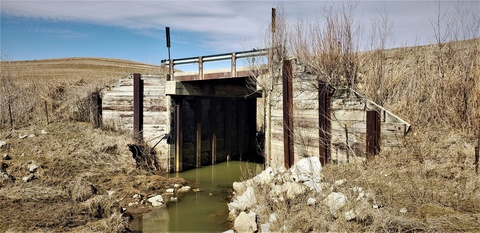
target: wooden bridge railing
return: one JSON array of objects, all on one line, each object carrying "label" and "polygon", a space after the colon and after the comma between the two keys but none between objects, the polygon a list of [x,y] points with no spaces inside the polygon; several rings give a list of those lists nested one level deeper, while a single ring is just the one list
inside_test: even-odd
[{"label": "wooden bridge railing", "polygon": [[269,49],[261,49],[257,50],[255,49],[253,50],[244,51],[229,53],[219,54],[203,56],[175,59],[171,59],[170,61],[165,59],[161,61],[161,63],[169,66],[169,74],[167,77],[167,81],[171,81],[175,80],[174,77],[174,69],[175,65],[194,64],[198,63],[198,79],[203,81],[204,77],[204,73],[203,64],[206,62],[222,61],[227,60],[231,60],[231,74],[230,72],[231,77],[237,77],[237,67],[236,63],[237,59],[259,57],[268,55]]}]

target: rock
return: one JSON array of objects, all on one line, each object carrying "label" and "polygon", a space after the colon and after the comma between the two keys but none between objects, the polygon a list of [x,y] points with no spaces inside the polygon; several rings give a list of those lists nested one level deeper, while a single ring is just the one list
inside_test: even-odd
[{"label": "rock", "polygon": [[35,134],[31,134],[27,136],[30,138],[33,138],[37,136]]},{"label": "rock", "polygon": [[25,135],[19,134],[19,139],[23,139],[27,137],[29,135]]},{"label": "rock", "polygon": [[0,148],[8,147],[7,146],[7,142],[2,140],[0,140]]},{"label": "rock", "polygon": [[41,129],[41,134],[45,135],[45,134],[49,133],[47,131],[43,129],[42,131]]},{"label": "rock", "polygon": [[337,186],[341,186],[347,181],[344,179],[340,180],[338,180],[334,182],[334,185]]},{"label": "rock", "polygon": [[112,195],[116,192],[112,190],[107,190],[108,197],[109,196],[114,196]]},{"label": "rock", "polygon": [[351,210],[344,213],[344,215],[346,220],[348,221],[352,220],[356,218],[356,214],[354,210]]},{"label": "rock", "polygon": [[178,199],[177,197],[171,197],[170,200],[171,202],[175,202],[179,200]]},{"label": "rock", "polygon": [[181,187],[178,191],[179,193],[183,193],[187,192],[191,190],[191,187],[189,186],[185,186]]},{"label": "rock", "polygon": [[141,197],[141,195],[139,194],[134,194],[132,198],[136,199],[140,199]]},{"label": "rock", "polygon": [[268,223],[264,223],[266,224],[261,224],[260,227],[260,232],[271,232],[270,229],[270,224]]},{"label": "rock", "polygon": [[179,188],[183,186],[180,184],[174,184],[173,187],[175,188]]},{"label": "rock", "polygon": [[307,205],[312,206],[316,204],[316,199],[315,198],[311,198],[311,197],[307,199]]},{"label": "rock", "polygon": [[269,218],[269,222],[273,223],[277,221],[278,219],[278,217],[276,213],[271,213],[273,214],[270,214]]},{"label": "rock", "polygon": [[28,167],[30,173],[35,173],[38,168],[38,166],[32,163],[33,164],[29,164]]},{"label": "rock", "polygon": [[12,159],[10,155],[6,154],[4,154],[3,159],[4,160],[11,160]]},{"label": "rock", "polygon": [[153,197],[147,199],[152,205],[154,207],[160,206],[164,204],[164,200],[162,196],[161,195],[157,195]]},{"label": "rock", "polygon": [[240,233],[245,232],[255,232],[258,230],[256,220],[257,215],[255,212],[251,212],[247,214],[246,212],[241,212],[237,218],[235,220],[234,225],[234,229],[238,232]]},{"label": "rock", "polygon": [[29,175],[22,178],[23,182],[28,182],[34,179],[35,179],[35,177],[33,173],[30,173]]},{"label": "rock", "polygon": [[294,164],[292,168],[291,169],[291,175],[290,177],[292,181],[299,182],[303,182],[311,180],[315,178],[319,179],[321,177],[322,167],[320,161],[318,157],[307,157],[309,158],[304,158],[300,159],[298,163]]},{"label": "rock", "polygon": [[172,188],[168,188],[170,189],[166,189],[166,193],[174,193],[175,190]]},{"label": "rock", "polygon": [[322,183],[320,178],[312,178],[314,179],[304,182],[303,184],[309,188],[311,190],[315,190],[317,192],[322,192],[323,188],[324,188],[324,184]]},{"label": "rock", "polygon": [[338,211],[345,205],[347,200],[345,195],[342,193],[337,192],[333,192],[329,194],[325,200],[325,204],[330,208],[330,212],[334,217],[338,217]]},{"label": "rock", "polygon": [[273,169],[270,167],[267,168],[259,174],[252,178],[254,182],[261,184],[266,184],[270,183],[274,176]]},{"label": "rock", "polygon": [[305,186],[295,182],[288,182],[283,184],[283,188],[286,192],[286,197],[289,199],[293,199],[298,195],[304,193],[306,189]]},{"label": "rock", "polygon": [[234,182],[233,185],[234,192],[238,195],[242,194],[246,189],[246,183],[244,182]]},{"label": "rock", "polygon": [[8,172],[1,171],[0,174],[0,178],[4,181],[13,181],[13,183],[16,179],[15,177],[7,173]]},{"label": "rock", "polygon": [[400,211],[400,213],[405,214],[409,211],[404,207],[405,208],[401,208]]},{"label": "rock", "polygon": [[250,208],[256,204],[257,202],[255,195],[255,193],[253,187],[248,187],[244,193],[236,197],[233,201],[233,202],[227,204],[229,211],[236,209],[243,211]]}]

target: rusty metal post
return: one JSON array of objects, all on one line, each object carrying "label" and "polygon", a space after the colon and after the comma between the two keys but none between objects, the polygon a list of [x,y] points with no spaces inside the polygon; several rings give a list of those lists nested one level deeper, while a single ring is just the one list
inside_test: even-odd
[{"label": "rusty metal post", "polygon": [[202,141],[202,105],[200,97],[195,97],[194,102],[194,107],[195,135],[195,140],[194,138],[196,161],[196,167],[198,168],[202,166],[201,163],[201,159],[202,147],[201,149]]},{"label": "rusty metal post", "polygon": [[182,152],[183,144],[183,126],[182,119],[183,121],[182,107],[183,103],[182,105],[183,100],[180,97],[174,98],[175,106],[174,112],[175,122],[174,120],[175,128],[175,172],[181,172],[183,169],[183,156]]},{"label": "rusty metal post", "polygon": [[292,65],[290,60],[284,60],[282,69],[283,71],[282,75],[283,97],[283,114],[284,136],[284,164],[287,169],[291,167],[294,163],[294,138],[293,115],[293,84],[292,75],[293,77],[292,69]]},{"label": "rusty metal post", "polygon": [[331,104],[330,97],[330,86],[325,82],[318,80],[318,106],[319,128],[319,156],[322,166],[324,166],[329,163],[330,163],[331,159],[331,111],[330,102]]},{"label": "rusty metal post", "polygon": [[[90,111],[91,117],[92,126],[95,128],[99,128],[101,127],[102,119],[102,102],[101,97],[99,92],[93,92],[91,95],[91,107]],[[48,123],[48,114],[47,116],[47,125]],[[45,107],[47,107],[46,102],[45,103]]]},{"label": "rusty metal post", "polygon": [[143,140],[143,81],[141,78],[141,74],[135,73],[134,75],[133,73],[134,89],[134,99],[133,106],[134,104],[133,125],[133,132],[135,140],[139,142]]},{"label": "rusty metal post", "polygon": [[171,45],[170,40],[170,28],[168,27],[166,27],[166,43],[168,51],[169,69],[169,74],[167,76],[167,80],[165,81],[171,81],[173,78],[173,66],[171,56],[170,49]]},{"label": "rusty metal post", "polygon": [[198,60],[199,64],[199,79],[202,80],[204,79],[203,62],[204,64],[203,59],[203,58],[201,55]]},{"label": "rusty metal post", "polygon": [[367,135],[366,140],[366,145],[367,159],[373,159],[375,155],[377,155],[380,151],[380,141],[381,131],[380,116],[379,112],[375,111],[367,111],[366,134]]}]

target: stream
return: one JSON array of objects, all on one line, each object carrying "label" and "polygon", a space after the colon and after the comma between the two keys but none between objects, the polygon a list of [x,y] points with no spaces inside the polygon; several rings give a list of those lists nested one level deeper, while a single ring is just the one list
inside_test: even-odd
[{"label": "stream", "polygon": [[170,177],[179,176],[191,182],[192,188],[199,188],[200,192],[190,192],[180,195],[177,202],[173,202],[167,203],[167,207],[156,208],[140,217],[134,219],[131,225],[134,232],[142,233],[157,232],[222,232],[232,228],[231,224],[227,221],[228,213],[227,204],[232,187],[232,183],[241,180],[242,175],[248,174],[253,175],[260,173],[263,169],[263,164],[234,161],[229,161],[213,165],[195,169],[179,173],[169,174]]}]

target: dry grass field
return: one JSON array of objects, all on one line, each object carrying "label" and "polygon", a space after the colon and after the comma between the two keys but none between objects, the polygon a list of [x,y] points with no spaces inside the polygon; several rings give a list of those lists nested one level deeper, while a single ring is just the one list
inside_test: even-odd
[{"label": "dry grass field", "polygon": [[[142,205],[138,208],[129,208],[128,203],[133,202],[133,194],[139,194],[145,197],[154,194],[159,194],[172,183],[185,183],[180,179],[167,179],[152,172],[139,169],[126,145],[134,141],[129,135],[107,129],[94,129],[89,122],[89,103],[86,97],[91,93],[131,73],[154,74],[164,74],[165,70],[161,67],[121,60],[89,58],[73,58],[30,61],[1,61],[1,95],[0,141],[7,142],[0,149],[1,157],[8,155],[11,159],[1,161],[0,204],[0,231],[21,232],[44,231],[51,232],[79,231],[88,232],[123,232],[129,229],[128,221],[121,215],[120,207],[127,207],[127,212],[134,214],[149,210]],[[34,163],[37,167],[32,181],[24,182],[22,178],[30,175],[29,168]],[[10,123],[9,104],[13,121]],[[49,119],[47,124],[47,111]]]}]

